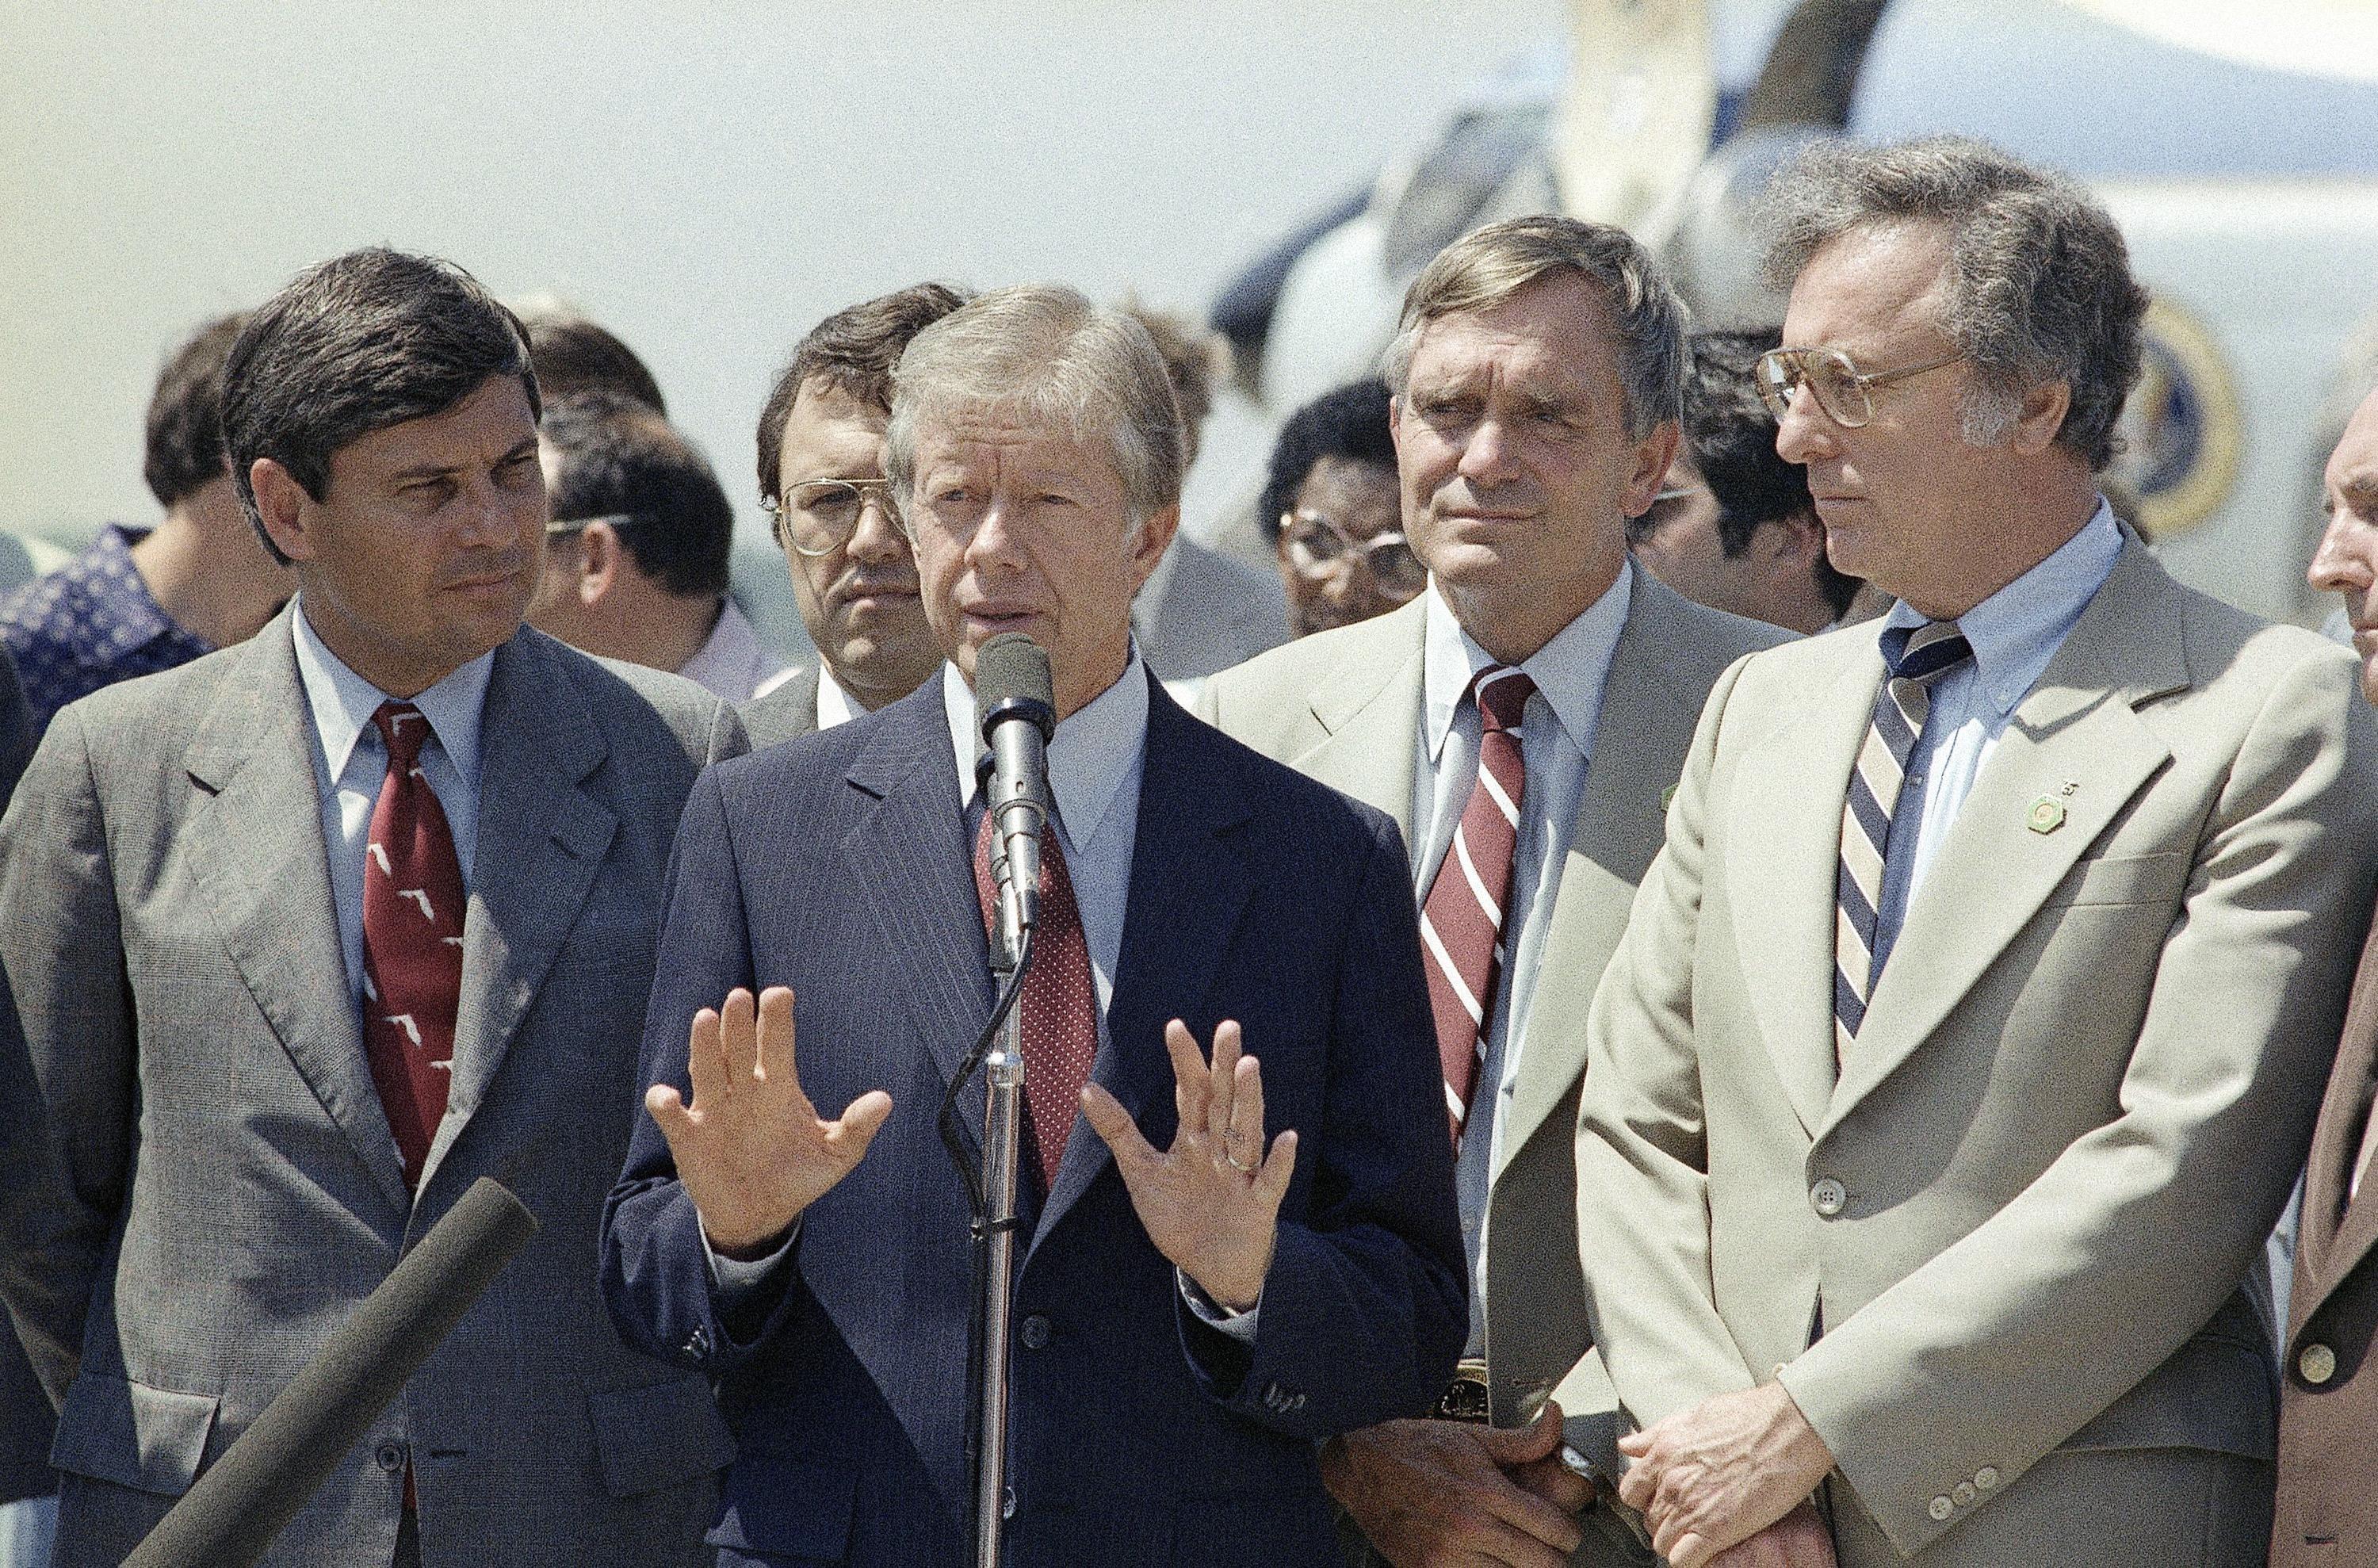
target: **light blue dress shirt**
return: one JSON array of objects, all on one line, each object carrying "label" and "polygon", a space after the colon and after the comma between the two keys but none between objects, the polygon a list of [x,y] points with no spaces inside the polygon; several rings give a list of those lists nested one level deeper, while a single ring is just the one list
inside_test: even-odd
[{"label": "light blue dress shirt", "polygon": [[[363,967],[362,904],[369,824],[388,767],[388,753],[371,718],[382,703],[393,700],[333,654],[310,626],[301,599],[291,619],[296,664],[312,720],[314,766],[332,896],[351,1000],[360,1010]],[[423,714],[432,732],[419,754],[419,765],[449,823],[466,890],[472,885],[480,798],[481,723],[494,654],[490,652],[469,661],[410,700]]]},{"label": "light blue dress shirt", "polygon": [[[2029,693],[2112,569],[2123,545],[2122,530],[2104,499],[2076,535],[2039,563],[1959,618],[1957,623],[1973,650],[1973,658],[1933,681],[1924,729],[1916,742],[1887,838],[1880,909],[1878,912],[1874,972],[1879,979],[1907,912],[1960,809],[2022,700]],[[1888,611],[1884,626],[1913,629],[1928,619],[1902,602]]]},{"label": "light blue dress shirt", "polygon": [[[1509,906],[1519,918],[1516,945],[1507,921],[1504,939],[1507,960],[1496,989],[1480,1079],[1457,1158],[1457,1191],[1471,1284],[1471,1355],[1481,1350],[1485,1315],[1485,1214],[1507,1105],[1517,1087],[1530,1007],[1543,959],[1543,943],[1580,802],[1609,669],[1630,607],[1634,567],[1628,561],[1609,589],[1519,667],[1536,683],[1523,714],[1520,735],[1525,778]],[[1476,673],[1495,661],[1465,633],[1433,582],[1426,591],[1423,710],[1414,777],[1412,854],[1417,895],[1423,902],[1476,782],[1481,722],[1469,685]]]},{"label": "light blue dress shirt", "polygon": [[[1056,727],[1047,748],[1049,783],[1055,808],[1056,827],[1075,896],[1094,974],[1100,1047],[1106,1043],[1105,1014],[1111,996],[1126,913],[1150,701],[1145,667],[1134,645],[1123,676]],[[985,749],[977,720],[975,694],[953,664],[942,669],[942,695],[951,734],[962,812],[970,812],[977,790],[977,763]]]}]

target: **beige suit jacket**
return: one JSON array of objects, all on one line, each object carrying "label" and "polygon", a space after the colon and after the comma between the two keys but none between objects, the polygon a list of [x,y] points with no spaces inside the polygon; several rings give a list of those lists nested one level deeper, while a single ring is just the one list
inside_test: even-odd
[{"label": "beige suit jacket", "polygon": [[[1716,1393],[1779,1377],[1839,1462],[1832,1495],[1845,1568],[1919,1554],[1924,1562],[2230,1562],[2257,1549],[2128,1547],[2157,1521],[2183,1535],[2256,1508],[2255,1496],[2207,1498],[2204,1456],[2236,1455],[2267,1511],[2274,1399],[2269,1345],[2243,1288],[2299,1168],[2335,1039],[2378,862],[2378,739],[2348,656],[2305,632],[2269,626],[2175,583],[2134,537],[1997,744],[1911,907],[1845,1073],[1835,1082],[1832,1014],[1837,855],[1844,791],[1882,674],[1873,625],[1762,654],[1730,670],[1711,697],[1627,935],[1594,1004],[1578,1148],[1579,1230],[1595,1337],[1628,1413],[1647,1424]],[[2041,1464],[2060,1450],[2134,1453],[2136,1465]],[[2080,1474],[2128,1477],[2120,1496],[2071,1482]]]},{"label": "beige suit jacket", "polygon": [[[1781,630],[1693,605],[1639,570],[1604,689],[1595,742],[1548,930],[1515,1093],[1492,1181],[1486,1224],[1486,1347],[1492,1415],[1497,1425],[1523,1424],[1556,1388],[1565,1412],[1610,1411],[1615,1405],[1590,1346],[1574,1227],[1573,1119],[1585,1061],[1583,1020],[1596,983],[1623,931],[1635,887],[1660,846],[1664,793],[1676,782],[1699,708],[1728,663],[1787,637]],[[1198,712],[1233,737],[1392,815],[1410,842],[1423,687],[1424,600],[1375,620],[1300,640],[1209,680]]]}]

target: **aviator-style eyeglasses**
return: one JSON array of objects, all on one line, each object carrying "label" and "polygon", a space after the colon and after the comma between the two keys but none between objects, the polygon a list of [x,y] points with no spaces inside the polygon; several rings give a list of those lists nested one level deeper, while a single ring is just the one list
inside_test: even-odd
[{"label": "aviator-style eyeglasses", "polygon": [[812,559],[827,556],[845,547],[856,531],[866,505],[871,498],[895,527],[899,521],[889,479],[878,478],[826,478],[805,481],[788,487],[781,499],[763,498],[763,508],[772,513],[780,541],[796,553]]},{"label": "aviator-style eyeglasses", "polygon": [[1873,416],[1872,390],[1951,365],[1964,356],[1957,352],[1930,361],[1880,372],[1860,373],[1847,354],[1838,349],[1782,347],[1766,352],[1758,362],[1754,377],[1763,404],[1779,421],[1786,416],[1794,395],[1803,383],[1810,388],[1821,411],[1845,429],[1867,426]]},{"label": "aviator-style eyeglasses", "polygon": [[1404,533],[1387,530],[1364,539],[1354,538],[1339,521],[1316,511],[1305,510],[1282,513],[1279,533],[1293,565],[1307,576],[1327,573],[1341,561],[1364,565],[1383,593],[1409,600],[1425,586],[1427,573],[1411,550]]}]

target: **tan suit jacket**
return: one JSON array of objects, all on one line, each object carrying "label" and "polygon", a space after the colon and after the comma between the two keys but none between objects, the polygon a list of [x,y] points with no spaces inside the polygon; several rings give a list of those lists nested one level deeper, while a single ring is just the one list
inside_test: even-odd
[{"label": "tan suit jacket", "polygon": [[[1627,621],[1616,644],[1520,1053],[1520,1073],[1491,1182],[1486,1224],[1486,1354],[1493,1419],[1499,1425],[1523,1424],[1556,1388],[1565,1412],[1611,1411],[1614,1403],[1590,1345],[1574,1228],[1573,1117],[1585,1065],[1583,1019],[1596,983],[1618,942],[1636,885],[1660,846],[1664,794],[1676,781],[1699,709],[1715,680],[1738,657],[1786,639],[1782,630],[1696,606],[1637,570]],[[1211,679],[1201,695],[1199,713],[1235,738],[1392,815],[1410,842],[1423,689],[1424,600],[1381,618],[1300,640]]]},{"label": "tan suit jacket", "polygon": [[2366,1169],[2358,1192],[2352,1181],[2378,1089],[2378,929],[2374,927],[2358,971],[2334,1071],[2312,1140],[2282,1364],[2283,1386],[2272,1568],[2304,1568],[2378,1562],[2378,1365],[2371,1359],[2378,1337],[2378,1183]]},{"label": "tan suit jacket", "polygon": [[2267,1519],[2275,1399],[2269,1346],[2245,1285],[2292,1183],[2328,1062],[2378,863],[2378,730],[2356,694],[2353,660],[2304,631],[2271,627],[2175,583],[2134,537],[1997,744],[1913,902],[1844,1074],[1835,1082],[1831,1008],[1843,797],[1882,674],[1872,625],[1762,654],[1728,672],[1711,700],[1627,935],[1593,1006],[1578,1154],[1580,1235],[1595,1335],[1628,1413],[1648,1424],[1716,1393],[1779,1377],[1839,1462],[1829,1491],[1844,1568],[1880,1562],[2153,1564],[2259,1562]]}]

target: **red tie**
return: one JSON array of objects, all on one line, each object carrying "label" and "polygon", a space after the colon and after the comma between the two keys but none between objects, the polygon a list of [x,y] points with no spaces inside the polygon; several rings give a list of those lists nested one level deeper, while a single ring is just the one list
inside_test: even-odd
[{"label": "red tie", "polygon": [[1421,920],[1428,981],[1453,1139],[1459,1146],[1483,1061],[1504,956],[1501,936],[1512,886],[1517,835],[1522,806],[1525,776],[1520,737],[1522,713],[1535,684],[1526,673],[1509,667],[1492,664],[1474,676],[1471,690],[1482,718],[1477,779],[1423,904]]},{"label": "red tie", "polygon": [[429,728],[426,718],[410,703],[387,702],[372,717],[388,752],[389,766],[369,824],[363,899],[364,1037],[371,1072],[399,1150],[408,1187],[416,1187],[429,1145],[447,1104],[462,962],[464,887],[450,826],[417,762]]},{"label": "red tie", "polygon": [[[1096,993],[1085,935],[1065,860],[1053,826],[1042,836],[1039,916],[1032,962],[1018,1003],[1027,1126],[1043,1179],[1043,1194],[1051,1188],[1094,1059],[1099,1036]],[[986,811],[977,837],[973,868],[987,933],[997,941],[997,886],[991,868],[991,815]]]}]

